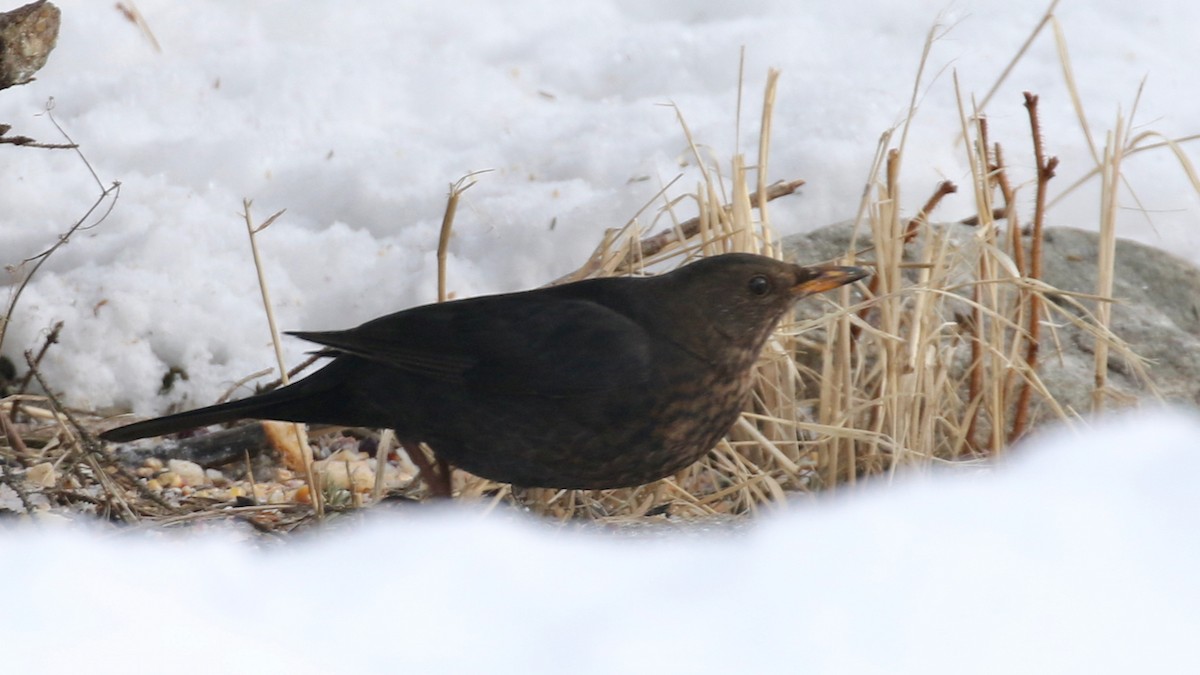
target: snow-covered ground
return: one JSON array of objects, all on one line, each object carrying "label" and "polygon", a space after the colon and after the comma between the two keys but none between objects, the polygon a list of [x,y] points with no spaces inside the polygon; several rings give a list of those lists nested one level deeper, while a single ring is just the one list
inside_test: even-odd
[{"label": "snow-covered ground", "polygon": [[1149,414],[1076,437],[1054,436],[1029,444],[998,472],[905,480],[802,506],[731,533],[709,532],[637,537],[578,531],[465,509],[410,509],[381,515],[365,527],[326,532],[272,551],[256,550],[230,533],[172,539],[131,534],[9,530],[0,541],[0,660],[11,673],[468,673],[949,673],[1200,673],[1194,639],[1200,626],[1199,537],[1200,419]]},{"label": "snow-covered ground", "polygon": [[[802,195],[773,203],[772,222],[787,233],[853,216],[879,136],[905,116],[926,32],[938,20],[946,27],[931,54],[905,156],[904,205],[913,212],[943,176],[967,185],[952,73],[965,95],[980,100],[1045,11],[1047,2],[643,2],[244,2],[137,2],[163,49],[161,54],[109,3],[64,1],[60,44],[35,84],[0,92],[0,121],[42,141],[60,140],[41,110],[47,100],[104,182],[123,182],[110,218],[61,249],[25,292],[3,350],[16,361],[55,320],[66,321],[61,343],[49,351],[44,373],[76,406],[126,405],[148,415],[173,402],[208,403],[234,380],[273,363],[242,221],[241,199],[252,197],[257,217],[288,211],[261,239],[281,327],[312,330],[345,327],[379,314],[434,299],[436,242],[447,186],[471,170],[492,169],[463,197],[451,250],[450,285],[459,296],[535,286],[581,264],[607,228],[621,225],[678,173],[685,191],[696,178],[672,101],[715,162],[756,147],[758,105],[768,66],[782,68],[769,175],[809,181]],[[1199,538],[1200,421],[1148,415],[1077,438],[1049,437],[994,473],[907,479],[793,509],[734,533],[637,538],[585,533],[460,508],[382,514],[371,524],[263,553],[229,533],[176,539],[62,529],[12,529],[0,541],[0,660],[4,672],[573,672],[1198,672],[1194,635],[1200,627]],[[1177,137],[1199,131],[1200,2],[1066,1],[1057,9],[1082,98],[1099,143],[1146,79],[1135,127]],[[100,189],[74,154],[0,146],[0,263],[12,264],[43,249],[85,211]],[[1052,36],[1044,33],[988,105],[993,140],[1004,143],[1019,181],[1032,175],[1022,90],[1040,93],[1047,150],[1063,158],[1055,191],[1091,169],[1091,156],[1069,102]],[[1128,181],[1150,215],[1124,212],[1120,231],[1200,261],[1200,204],[1173,157],[1160,151],[1127,161]],[[1053,222],[1090,227],[1097,215],[1094,183],[1054,208]],[[746,46],[746,81],[739,147],[735,125],[739,48]],[[156,389],[171,365],[191,376],[164,397]],[[962,194],[940,210],[947,219],[971,210]]]}]

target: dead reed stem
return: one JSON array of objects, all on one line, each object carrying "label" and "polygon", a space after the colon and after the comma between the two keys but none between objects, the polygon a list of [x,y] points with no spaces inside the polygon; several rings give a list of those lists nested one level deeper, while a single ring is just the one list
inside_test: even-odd
[{"label": "dead reed stem", "polygon": [[447,281],[447,260],[449,244],[452,236],[453,224],[459,200],[463,193],[477,183],[474,177],[487,171],[470,172],[450,185],[447,201],[440,230],[437,250],[438,292],[438,303],[448,300]]},{"label": "dead reed stem", "polygon": [[[1101,178],[1101,199],[1100,244],[1098,252],[1098,269],[1096,295],[1105,298],[1111,298],[1114,284],[1116,215],[1119,207],[1120,170],[1127,133],[1123,116],[1118,113],[1114,129],[1107,134],[1103,158]],[[1095,349],[1093,402],[1093,414],[1104,410],[1107,391],[1109,344],[1098,340]],[[1096,318],[1101,327],[1107,330],[1111,324],[1111,303],[1099,302],[1096,311]]]},{"label": "dead reed stem", "polygon": [[[269,216],[261,225],[256,226],[251,212],[252,200],[243,199],[243,216],[247,231],[265,313],[267,320],[282,385],[286,386],[289,382],[288,371],[282,348],[282,342],[275,318],[264,267],[257,243],[257,235],[273,224],[286,210],[282,209]],[[313,472],[313,456],[312,449],[308,442],[307,433],[303,424],[293,423],[292,428],[296,438],[297,447],[301,450],[305,479],[317,519],[324,517],[324,504],[323,493]]]}]

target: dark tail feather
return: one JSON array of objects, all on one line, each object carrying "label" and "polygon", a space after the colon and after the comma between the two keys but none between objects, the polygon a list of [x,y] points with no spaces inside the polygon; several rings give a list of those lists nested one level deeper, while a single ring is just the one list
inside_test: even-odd
[{"label": "dark tail feather", "polygon": [[290,387],[265,394],[135,423],[109,430],[100,434],[101,439],[113,442],[124,442],[241,419],[275,419],[290,421],[289,404],[295,401],[299,392],[290,391]]}]

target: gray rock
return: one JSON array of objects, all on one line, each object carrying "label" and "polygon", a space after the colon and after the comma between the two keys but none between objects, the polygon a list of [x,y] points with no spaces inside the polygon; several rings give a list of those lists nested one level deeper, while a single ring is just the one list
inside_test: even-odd
[{"label": "gray rock", "polygon": [[56,6],[44,0],[40,0],[13,10],[0,13],[0,89],[27,83],[33,79],[33,75],[45,65],[50,53],[55,47],[59,30],[60,12]]},{"label": "gray rock", "polygon": [[[1157,400],[1158,396],[1170,402],[1195,406],[1200,404],[1200,268],[1167,252],[1129,240],[1117,240],[1111,330],[1145,361],[1145,380],[1137,363],[1128,363],[1115,351],[1110,350],[1108,388],[1119,399]],[[1057,402],[1081,414],[1090,411],[1094,381],[1094,337],[1060,318],[1053,319],[1057,343],[1043,326],[1039,375]],[[1059,290],[1095,295],[1099,234],[1072,228],[1051,228],[1046,231],[1043,249],[1043,281]],[[838,257],[848,249],[852,227],[847,222],[788,238],[784,243],[785,256],[805,263]],[[974,239],[974,227],[953,224],[937,226],[950,229],[950,240],[965,245]],[[1082,314],[1061,297],[1050,299],[1077,315]],[[869,245],[869,231],[859,234],[859,248]],[[1094,313],[1097,302],[1083,299],[1078,301]],[[965,363],[967,359],[955,357],[956,363]]]}]

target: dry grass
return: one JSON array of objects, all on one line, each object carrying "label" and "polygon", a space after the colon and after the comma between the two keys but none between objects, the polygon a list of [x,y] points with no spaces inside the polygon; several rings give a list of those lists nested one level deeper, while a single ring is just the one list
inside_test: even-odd
[{"label": "dry grass", "polygon": [[[1147,149],[1169,148],[1200,192],[1200,180],[1178,144],[1146,133],[1130,138],[1130,122],[1118,117],[1090,174],[1102,183],[1100,281],[1093,295],[1065,294],[1039,280],[1042,232],[1057,161],[1045,154],[1039,127],[1036,97],[1027,96],[1030,136],[1004,142],[1033,144],[1037,165],[1035,210],[1024,228],[1001,144],[989,138],[985,116],[960,94],[960,122],[976,210],[971,231],[930,225],[939,198],[957,189],[948,183],[938,186],[924,209],[911,219],[899,211],[904,148],[923,77],[918,75],[906,126],[885,133],[876,151],[851,240],[840,263],[874,265],[874,279],[809,302],[807,315],[781,325],[758,364],[752,404],[728,436],[707,458],[673,477],[641,488],[605,491],[517,490],[456,472],[454,487],[461,498],[495,506],[507,502],[555,518],[595,518],[620,522],[662,515],[696,519],[752,513],[778,506],[805,493],[851,485],[863,479],[941,464],[960,464],[1001,455],[1034,425],[1050,420],[1073,424],[1079,415],[1053,399],[1039,376],[1039,365],[1058,345],[1057,325],[1084,328],[1096,340],[1095,410],[1111,403],[1105,375],[1111,353],[1142,375],[1140,360],[1108,329],[1122,158]],[[666,270],[700,256],[739,251],[782,257],[782,246],[770,223],[768,202],[793,193],[803,181],[771,183],[768,176],[770,136],[778,73],[770,72],[763,97],[757,158],[753,165],[738,154],[723,171],[701,152],[680,110],[676,112],[702,179],[690,194],[672,196],[673,182],[622,228],[608,232],[584,266],[559,281]],[[288,527],[303,519],[306,507],[275,507],[269,522],[261,514],[270,507],[157,502],[102,457],[89,436],[89,421],[71,420],[52,399],[12,395],[0,403],[6,441],[0,441],[6,471],[0,479],[28,504],[28,494],[15,474],[49,461],[62,476],[51,502],[90,501],[96,510],[130,521],[147,520],[169,524],[209,517],[241,517],[261,528]],[[1077,102],[1063,37],[1051,7],[1030,38],[1031,43],[1046,25],[1054,26],[1068,86]],[[451,191],[439,254],[442,261],[456,202],[469,183],[459,182]],[[22,432],[13,422],[19,407],[27,421]],[[370,492],[378,500],[384,483],[375,481]],[[924,55],[938,35],[931,29]],[[327,493],[335,505],[347,501]]]},{"label": "dry grass", "polygon": [[[593,492],[529,490],[513,498],[535,511],[560,518],[589,517],[623,520],[661,513],[692,517],[756,512],[816,489],[833,489],[873,475],[892,476],[898,469],[967,462],[1001,455],[1033,426],[1051,420],[1073,425],[1080,416],[1054,399],[1038,376],[1039,363],[1059,343],[1053,327],[1070,323],[1096,339],[1095,408],[1109,398],[1104,377],[1110,353],[1119,356],[1152,389],[1140,359],[1108,329],[1121,157],[1139,148],[1123,135],[1127,122],[1119,119],[1096,170],[1102,176],[1100,283],[1094,294],[1083,296],[1052,288],[1041,281],[1041,248],[1049,191],[1058,160],[1046,156],[1039,126],[1036,96],[1026,95],[1031,131],[1021,142],[1033,144],[1037,167],[1035,210],[1029,231],[1023,234],[1000,143],[988,140],[986,119],[960,95],[960,119],[977,213],[971,235],[929,225],[929,213],[955,186],[941,184],[921,214],[909,220],[898,210],[904,144],[921,84],[918,77],[906,126],[883,135],[864,195],[856,230],[864,245],[852,241],[840,263],[873,265],[877,273],[865,291],[842,288],[820,317],[781,326],[758,367],[752,407],[708,458],[674,477],[641,488]],[[758,163],[748,167],[743,156],[733,157],[727,176],[703,159],[681,113],[680,122],[704,179],[690,196],[667,199],[647,229],[636,220],[607,235],[586,265],[567,279],[634,273],[681,264],[697,256],[739,251],[779,256],[781,248],[767,218],[767,152],[777,77],[771,72],[764,96]],[[464,494],[506,493],[478,479],[462,483]],[[1055,32],[1069,89],[1074,87],[1061,30]],[[643,235],[665,217],[672,228],[651,238]],[[1057,26],[1052,6],[1029,40],[1047,25]],[[693,205],[698,215],[686,220],[678,215],[682,204]],[[1189,176],[1195,175],[1177,145],[1171,145]],[[937,37],[932,29],[921,62]]]}]

